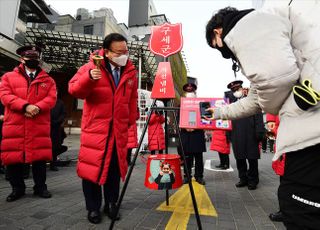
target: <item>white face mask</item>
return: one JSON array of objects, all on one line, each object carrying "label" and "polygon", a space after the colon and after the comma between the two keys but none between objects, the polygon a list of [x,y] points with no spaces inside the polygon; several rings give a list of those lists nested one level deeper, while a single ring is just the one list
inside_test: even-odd
[{"label": "white face mask", "polygon": [[195,98],[196,96],[197,95],[193,92],[189,92],[185,94],[185,97],[190,98]]},{"label": "white face mask", "polygon": [[233,94],[236,98],[240,98],[244,95],[243,94],[242,90],[240,90],[233,93]]},{"label": "white face mask", "polygon": [[112,58],[111,60],[119,66],[125,66],[127,62],[128,58],[128,55],[122,54],[124,55],[122,55],[118,57],[112,57]]}]

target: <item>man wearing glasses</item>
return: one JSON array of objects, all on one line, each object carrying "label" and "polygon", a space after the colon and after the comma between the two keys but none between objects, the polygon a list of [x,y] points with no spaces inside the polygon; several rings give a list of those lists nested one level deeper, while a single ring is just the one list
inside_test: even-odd
[{"label": "man wearing glasses", "polygon": [[[78,161],[77,170],[78,175],[83,179],[82,184],[88,212],[88,220],[96,225],[101,222],[100,208],[102,203],[102,186],[105,200],[104,212],[109,218],[118,220],[120,216],[115,216],[116,204],[119,194],[120,177],[124,180],[126,175],[128,166],[126,158],[127,152],[128,127],[135,123],[137,115],[137,86],[136,69],[130,60],[128,60],[128,51],[126,38],[117,33],[112,33],[105,37],[103,44],[103,48],[92,55],[90,62],[81,67],[73,78],[69,81],[69,90],[70,94],[78,98],[84,99],[84,106],[82,118],[82,123],[81,144]],[[95,58],[101,59],[101,63],[93,63]]]}]

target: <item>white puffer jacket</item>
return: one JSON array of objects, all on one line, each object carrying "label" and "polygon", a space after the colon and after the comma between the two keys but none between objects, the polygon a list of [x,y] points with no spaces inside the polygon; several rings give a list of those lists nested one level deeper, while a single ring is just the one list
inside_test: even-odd
[{"label": "white puffer jacket", "polygon": [[241,19],[227,35],[224,40],[228,46],[239,60],[243,73],[251,83],[249,95],[244,99],[215,111],[215,118],[236,119],[254,114],[261,110],[273,114],[280,114],[280,123],[277,139],[277,152],[273,160],[278,158],[282,153],[296,151],[320,143],[320,103],[306,111],[301,110],[296,104],[293,97],[292,88],[297,82],[301,82],[305,79],[310,79],[315,90],[320,92],[320,10],[320,1],[301,1],[292,6],[275,9],[265,9],[253,11]]}]

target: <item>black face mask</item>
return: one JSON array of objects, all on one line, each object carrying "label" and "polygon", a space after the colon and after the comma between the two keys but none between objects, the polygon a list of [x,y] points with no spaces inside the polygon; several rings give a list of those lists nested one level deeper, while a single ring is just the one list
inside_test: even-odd
[{"label": "black face mask", "polygon": [[228,59],[232,58],[232,59],[236,60],[236,58],[232,52],[228,47],[224,41],[223,43],[223,47],[220,47],[216,46],[215,48],[220,51],[222,55],[224,58]]},{"label": "black face mask", "polygon": [[36,69],[39,65],[39,60],[35,59],[31,59],[29,60],[25,60],[25,66],[31,69]]}]

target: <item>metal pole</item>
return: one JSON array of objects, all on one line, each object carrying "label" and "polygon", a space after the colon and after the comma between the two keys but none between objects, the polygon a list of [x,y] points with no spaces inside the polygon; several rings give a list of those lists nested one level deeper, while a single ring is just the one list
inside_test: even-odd
[{"label": "metal pole", "polygon": [[[167,125],[168,118],[168,114],[166,109],[165,112],[165,154],[168,154],[168,142],[169,144],[168,137],[168,123]],[[169,191],[170,190],[166,189],[166,205],[169,206]],[[164,107],[166,108],[168,105],[168,101],[170,100],[164,100]],[[164,57],[164,62],[168,61],[166,60],[168,59]]]},{"label": "metal pole", "polygon": [[188,182],[189,187],[193,204],[194,209],[198,227],[199,230],[202,230],[202,227],[200,218],[199,214],[196,200],[192,184],[191,177],[188,171],[188,167],[186,162],[186,158],[185,156],[183,147],[181,139],[181,135],[179,127],[177,120],[177,116],[176,116],[175,112],[173,112],[174,118],[175,126],[177,130],[179,141],[180,146],[181,150],[181,155],[183,158],[185,172],[187,176]]},{"label": "metal pole", "polygon": [[138,67],[138,93],[139,91],[138,96],[138,106],[140,112],[141,100],[141,95],[140,97],[141,90],[141,86],[142,70],[142,50],[140,47],[138,54],[139,55],[138,58],[139,62]]},{"label": "metal pole", "polygon": [[[142,144],[145,134],[147,130],[148,125],[151,117],[152,109],[155,105],[156,104],[156,100],[155,99],[151,107],[150,116],[149,115],[145,125],[141,136],[140,137],[138,147],[137,147],[133,158],[132,163],[128,171],[124,184],[122,188],[121,193],[116,206],[115,217],[116,217],[118,215],[121,204],[127,188],[132,172]],[[109,230],[112,230],[114,226],[115,220],[115,218],[114,219],[113,218],[109,227]]]}]

